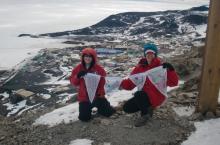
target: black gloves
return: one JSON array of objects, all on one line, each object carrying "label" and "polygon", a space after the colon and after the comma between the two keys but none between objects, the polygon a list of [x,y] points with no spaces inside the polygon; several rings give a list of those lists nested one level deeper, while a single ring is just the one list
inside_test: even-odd
[{"label": "black gloves", "polygon": [[85,71],[81,71],[77,74],[77,78],[80,78],[86,75],[88,73]]},{"label": "black gloves", "polygon": [[162,64],[163,68],[166,68],[170,70],[170,71],[174,71],[174,67],[169,63],[164,63]]},{"label": "black gloves", "polygon": [[138,64],[140,64],[146,66],[148,65],[148,63],[146,59],[141,59]]}]

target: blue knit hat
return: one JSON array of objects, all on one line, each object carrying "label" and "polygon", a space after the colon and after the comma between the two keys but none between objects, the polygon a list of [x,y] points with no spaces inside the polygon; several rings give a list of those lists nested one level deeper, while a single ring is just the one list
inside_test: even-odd
[{"label": "blue knit hat", "polygon": [[155,53],[155,56],[157,56],[158,52],[157,46],[155,44],[151,43],[147,43],[145,44],[144,45],[144,56],[146,56],[146,51],[150,51]]}]

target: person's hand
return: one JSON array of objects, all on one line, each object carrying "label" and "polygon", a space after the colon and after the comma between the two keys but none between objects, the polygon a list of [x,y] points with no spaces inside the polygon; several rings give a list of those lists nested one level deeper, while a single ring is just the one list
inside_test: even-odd
[{"label": "person's hand", "polygon": [[77,74],[77,78],[80,78],[86,75],[88,73],[85,71],[81,71]]},{"label": "person's hand", "polygon": [[139,64],[147,66],[145,65],[148,65],[148,63],[146,59],[141,59],[139,62]]},{"label": "person's hand", "polygon": [[168,70],[173,71],[174,69],[174,67],[169,63],[164,63],[162,64],[163,68],[167,68]]}]

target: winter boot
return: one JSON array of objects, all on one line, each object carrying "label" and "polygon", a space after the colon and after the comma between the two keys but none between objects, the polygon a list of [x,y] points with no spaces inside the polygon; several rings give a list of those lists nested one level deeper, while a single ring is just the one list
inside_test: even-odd
[{"label": "winter boot", "polygon": [[142,116],[136,121],[135,126],[136,127],[140,127],[145,125],[147,121],[151,118],[151,115],[149,114],[147,114]]},{"label": "winter boot", "polygon": [[150,105],[150,107],[148,107],[148,113],[150,116],[151,118],[153,115],[153,109]]},{"label": "winter boot", "polygon": [[148,108],[148,113],[142,116],[136,121],[135,126],[136,127],[144,126],[149,119],[152,118],[153,114],[153,108],[154,107],[150,106]]}]

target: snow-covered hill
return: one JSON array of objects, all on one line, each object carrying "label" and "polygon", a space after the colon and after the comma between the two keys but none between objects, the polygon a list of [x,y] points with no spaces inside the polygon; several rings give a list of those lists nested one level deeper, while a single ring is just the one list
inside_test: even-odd
[{"label": "snow-covered hill", "polygon": [[[186,10],[171,11],[151,12],[133,12],[121,13],[114,15],[110,16],[96,24],[85,28],[76,30],[60,32],[53,33],[41,34],[39,36],[59,37],[60,36],[83,35],[101,35],[105,34],[111,35],[132,36],[158,37],[167,36],[171,37],[175,37],[179,35],[192,35],[204,37],[205,25],[207,24],[208,6],[202,6],[200,7],[196,7]],[[202,33],[199,29],[202,27],[204,27]],[[24,36],[23,34],[19,36]]]}]

